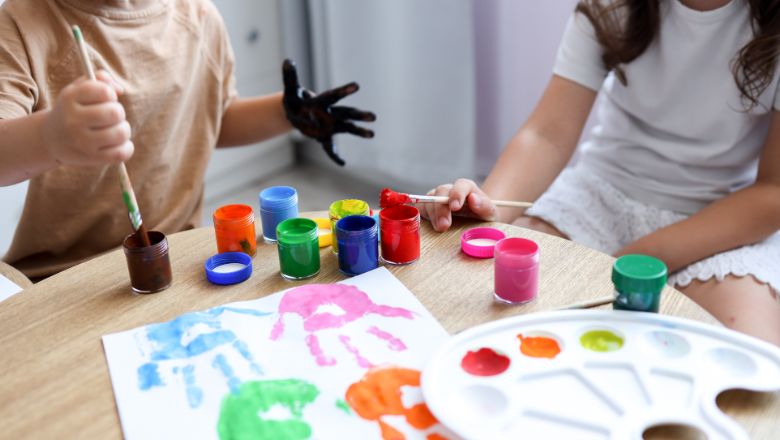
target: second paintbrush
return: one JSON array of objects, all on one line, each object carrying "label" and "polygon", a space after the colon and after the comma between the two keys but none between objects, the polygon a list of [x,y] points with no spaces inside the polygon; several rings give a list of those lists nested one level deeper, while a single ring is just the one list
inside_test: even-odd
[{"label": "second paintbrush", "polygon": [[[434,203],[447,204],[451,201],[448,197],[442,196],[416,195],[396,192],[388,188],[384,188],[380,194],[380,207],[385,208],[398,205],[414,203]],[[515,201],[492,200],[493,205],[504,207],[530,208],[533,204],[529,202]]]}]

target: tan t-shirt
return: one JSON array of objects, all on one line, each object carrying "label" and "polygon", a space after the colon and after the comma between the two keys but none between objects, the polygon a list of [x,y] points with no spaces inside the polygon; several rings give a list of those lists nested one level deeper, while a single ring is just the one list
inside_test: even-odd
[{"label": "tan t-shirt", "polygon": [[[205,169],[220,132],[222,115],[236,93],[233,75],[234,59],[224,24],[214,6],[207,0],[164,0],[148,1],[132,10],[104,6],[100,0],[6,0],[0,9],[0,119],[17,118],[52,107],[60,91],[84,72],[71,31],[71,24],[79,25],[84,35],[95,68],[108,70],[125,89],[120,98],[133,131],[134,156],[125,163],[133,184],[145,227],[169,234],[198,226],[200,216]],[[62,166],[31,179],[23,213],[10,248],[4,259],[30,277],[46,276],[119,246],[132,229],[121,195],[117,166],[91,167]]]}]

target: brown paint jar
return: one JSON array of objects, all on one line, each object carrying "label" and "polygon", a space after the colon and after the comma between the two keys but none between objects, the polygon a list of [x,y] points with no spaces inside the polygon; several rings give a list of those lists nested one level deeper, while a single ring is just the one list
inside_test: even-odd
[{"label": "brown paint jar", "polygon": [[169,256],[169,249],[167,240],[164,234],[158,231],[148,231],[148,237],[151,245],[145,247],[138,233],[128,235],[124,240],[123,245],[131,281],[131,286],[134,292],[146,294],[159,292],[169,287],[172,281],[172,271]]}]

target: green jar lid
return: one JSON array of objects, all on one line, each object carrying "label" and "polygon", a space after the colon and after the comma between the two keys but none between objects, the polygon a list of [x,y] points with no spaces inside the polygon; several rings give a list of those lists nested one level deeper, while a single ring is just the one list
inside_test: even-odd
[{"label": "green jar lid", "polygon": [[667,279],[667,267],[662,261],[654,257],[636,254],[638,255],[625,255],[618,258],[613,265],[612,276],[612,280],[617,290],[621,292],[654,293],[659,293],[665,286]]}]

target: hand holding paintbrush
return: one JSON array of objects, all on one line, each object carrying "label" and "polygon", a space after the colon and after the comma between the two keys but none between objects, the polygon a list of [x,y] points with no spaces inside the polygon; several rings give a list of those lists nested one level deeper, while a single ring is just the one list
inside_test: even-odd
[{"label": "hand holding paintbrush", "polygon": [[[146,230],[143,224],[133,189],[124,163],[119,162],[119,175],[121,188],[124,202],[128,210],[130,220],[134,230],[137,231],[144,246],[150,246],[151,244]],[[79,53],[89,80],[97,80],[94,70],[90,61],[85,43],[81,32],[78,26],[73,26],[72,28],[75,41],[76,41]]]},{"label": "hand holding paintbrush", "polygon": [[385,188],[380,195],[380,207],[385,208],[405,204],[423,204],[423,206],[418,206],[423,216],[429,219],[435,230],[442,231],[448,229],[451,223],[451,215],[456,212],[462,216],[473,217],[491,221],[497,220],[496,206],[523,208],[527,208],[533,205],[529,202],[515,201],[491,200],[478,189],[463,196],[462,202],[443,195],[418,195],[401,193]]},{"label": "hand holding paintbrush", "polygon": [[[380,207],[384,208],[397,205],[419,203],[429,203],[450,204],[450,198],[445,196],[423,195],[415,195],[396,192],[388,188],[384,188],[380,194]],[[491,200],[495,206],[504,207],[510,207],[527,208],[532,206],[531,202],[495,200]]]}]

